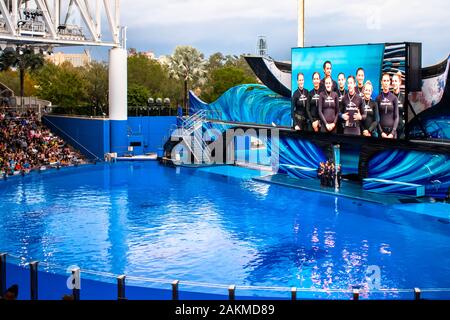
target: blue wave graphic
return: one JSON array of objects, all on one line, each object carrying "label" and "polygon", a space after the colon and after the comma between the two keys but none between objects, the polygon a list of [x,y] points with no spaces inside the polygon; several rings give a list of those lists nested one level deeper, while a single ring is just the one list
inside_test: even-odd
[{"label": "blue wave graphic", "polygon": [[446,117],[445,116],[441,117],[431,118],[427,120],[425,126],[428,134],[430,134],[433,138],[440,139],[450,139],[450,117]]},{"label": "blue wave graphic", "polygon": [[[450,185],[450,156],[441,154],[431,154],[412,151],[404,151],[396,150],[394,151],[384,151],[374,156],[369,162],[369,177],[388,180],[392,180],[423,185],[426,187],[426,195],[430,196],[441,197],[445,196]],[[369,189],[379,191],[388,190],[386,185],[379,184]],[[402,192],[404,188],[400,185],[396,187],[389,186],[389,192]]]},{"label": "blue wave graphic", "polygon": [[[317,178],[317,169],[320,163],[326,161],[326,157],[322,150],[314,144],[306,140],[296,139],[285,137],[281,137],[279,140],[279,159],[280,169],[278,173],[286,173],[293,177],[304,179],[313,179]],[[272,155],[273,147],[271,144],[269,139],[268,142],[268,146]]]},{"label": "blue wave graphic", "polygon": [[202,101],[193,93],[189,91],[190,99],[190,113],[192,114],[202,109],[211,111],[209,118],[219,120],[271,125],[273,123],[279,126],[291,126],[291,99],[280,96],[269,89],[266,86],[253,84],[244,84],[232,88],[225,92],[219,99],[212,103],[208,104]]}]

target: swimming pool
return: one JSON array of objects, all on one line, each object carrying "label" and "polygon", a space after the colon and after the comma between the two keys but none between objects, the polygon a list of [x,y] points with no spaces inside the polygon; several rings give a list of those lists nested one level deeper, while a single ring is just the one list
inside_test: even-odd
[{"label": "swimming pool", "polygon": [[[217,167],[198,169],[164,167],[155,162],[100,164],[20,177],[0,182],[0,251],[61,266],[78,265],[83,269],[157,279],[174,279],[216,284],[251,286],[344,290],[367,287],[367,269],[374,266],[380,271],[378,289],[450,288],[450,227],[445,204],[432,204],[422,209],[416,204],[385,206],[301,190],[257,182],[251,179],[268,173],[235,167]],[[379,298],[402,298],[400,291],[367,296]],[[307,297],[332,298],[341,296],[310,293]],[[434,293],[435,298],[448,298],[450,293]],[[428,215],[434,208],[442,214],[434,216]],[[148,282],[136,281],[138,285],[147,286]],[[197,288],[213,292],[217,289]],[[50,266],[45,270],[58,272]],[[277,292],[271,291],[269,296],[276,296]]]}]

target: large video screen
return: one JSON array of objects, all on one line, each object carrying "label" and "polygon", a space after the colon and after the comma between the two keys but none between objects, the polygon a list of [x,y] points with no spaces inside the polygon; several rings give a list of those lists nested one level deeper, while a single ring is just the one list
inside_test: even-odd
[{"label": "large video screen", "polygon": [[384,44],[369,44],[365,45],[356,45],[325,47],[292,48],[292,111],[293,125],[296,130],[305,130],[340,134],[357,135],[396,139],[404,136],[404,87],[405,71],[403,46],[391,48]]}]

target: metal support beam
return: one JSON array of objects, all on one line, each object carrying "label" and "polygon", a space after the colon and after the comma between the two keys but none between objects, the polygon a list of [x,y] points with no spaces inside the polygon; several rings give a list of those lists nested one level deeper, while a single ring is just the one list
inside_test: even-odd
[{"label": "metal support beam", "polygon": [[[120,0],[95,0],[95,2],[87,0],[72,0],[65,2],[58,0],[0,0],[0,9],[4,26],[0,31],[0,43],[9,45],[20,44],[47,45],[62,46],[69,45],[98,46],[121,47],[120,11]],[[108,27],[112,35],[112,41],[102,41],[102,18],[104,14],[108,20]],[[32,17],[20,14],[25,10],[29,10],[36,7],[41,14]],[[84,21],[69,26],[68,22],[70,17],[81,17]]]},{"label": "metal support beam", "polygon": [[11,3],[12,9],[11,13],[11,17],[13,25],[17,28],[18,18],[19,18],[18,11],[18,4],[17,0],[12,0]]},{"label": "metal support beam", "polygon": [[80,11],[82,17],[89,30],[89,31],[93,37],[94,41],[99,41],[99,37],[97,33],[96,32],[96,28],[93,23],[93,20],[89,13],[88,8],[86,8],[84,3],[79,0],[75,0],[76,3]]},{"label": "metal support beam", "polygon": [[42,11],[44,20],[47,27],[51,36],[53,39],[57,39],[57,35],[55,27],[51,17],[47,9],[47,7],[45,3],[43,3],[43,0],[35,0],[35,2],[38,8]]},{"label": "metal support beam", "polygon": [[112,35],[113,39],[113,43],[114,42],[118,44],[119,42],[119,33],[118,26],[114,17],[113,18],[112,10],[110,6],[110,4],[108,0],[103,0],[104,5],[107,18]]},{"label": "metal support beam", "polygon": [[60,25],[60,1],[62,0],[54,0],[54,14],[53,12],[54,26],[56,30],[57,30]]},{"label": "metal support beam", "polygon": [[100,0],[96,0],[96,21],[95,19],[96,27],[96,32],[101,38],[101,4]]},{"label": "metal support beam", "polygon": [[26,36],[16,37],[10,36],[0,35],[0,41],[6,41],[11,43],[16,42],[26,43],[38,45],[40,44],[45,45],[50,45],[73,46],[94,46],[113,47],[117,47],[118,45],[112,42],[96,42],[89,40],[82,41],[80,40],[68,40],[56,39],[42,38]]},{"label": "metal support beam", "polygon": [[298,41],[297,46],[300,47],[304,47],[305,42],[304,38],[305,32],[305,25],[304,21],[305,17],[305,1],[303,0],[298,0]]},{"label": "metal support beam", "polygon": [[178,300],[179,298],[179,282],[180,281],[176,280],[172,282],[172,300]]},{"label": "metal support beam", "polygon": [[115,0],[115,25],[118,31],[120,24],[120,0]]},{"label": "metal support beam", "polygon": [[421,300],[421,290],[418,288],[414,288],[414,292],[415,300]]},{"label": "metal support beam", "polygon": [[229,295],[229,300],[233,301],[234,299],[235,301],[235,294],[236,286],[234,285],[230,285],[228,289]]},{"label": "metal support beam", "polygon": [[125,291],[125,282],[126,276],[124,275],[122,275],[117,278],[118,288],[118,300],[126,300]]},{"label": "metal support beam", "polygon": [[80,268],[76,267],[78,268],[74,268],[71,270],[72,276],[73,285],[72,294],[73,296],[76,301],[80,300],[80,284],[81,280],[80,273]]},{"label": "metal support beam", "polygon": [[291,290],[291,300],[296,300],[297,298],[297,289],[296,287],[292,287]]},{"label": "metal support beam", "polygon": [[16,25],[13,24],[12,17],[10,14],[9,9],[8,9],[6,4],[5,4],[4,0],[0,0],[0,11],[1,11],[6,23],[6,25],[8,29],[13,35],[17,35],[16,29]]},{"label": "metal support beam", "polygon": [[34,262],[30,262],[29,266],[30,270],[30,299],[33,300],[38,300],[38,261],[32,261]]},{"label": "metal support beam", "polygon": [[5,292],[6,290],[6,258],[7,254],[5,253],[0,253],[0,293],[1,297]]},{"label": "metal support beam", "polygon": [[70,17],[72,13],[74,5],[74,0],[70,0],[70,2],[67,10],[66,13],[64,21],[64,25],[67,25],[68,20]]}]

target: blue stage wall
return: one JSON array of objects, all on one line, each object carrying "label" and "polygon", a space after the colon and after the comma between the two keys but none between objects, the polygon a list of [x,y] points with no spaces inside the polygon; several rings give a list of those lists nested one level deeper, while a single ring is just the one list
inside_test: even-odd
[{"label": "blue stage wall", "polygon": [[128,152],[128,148],[129,144],[128,143],[127,134],[128,122],[125,120],[110,120],[110,151],[118,154],[118,156],[122,156]]},{"label": "blue stage wall", "polygon": [[[44,124],[48,126],[54,133],[60,136],[83,153],[87,157],[91,159],[97,158],[103,160],[105,153],[111,152],[126,153],[128,147],[132,141],[142,141],[142,148],[134,148],[135,154],[140,154],[150,152],[156,152],[158,148],[162,148],[165,142],[169,137],[169,131],[171,127],[176,124],[177,116],[137,117],[129,117],[127,122],[115,121],[112,122],[108,119],[97,119],[51,115],[46,115],[43,119]],[[115,130],[121,132],[124,136],[118,135],[112,136],[111,133]]]},{"label": "blue stage wall", "polygon": [[169,131],[172,125],[176,125],[177,120],[177,116],[159,116],[155,117],[128,117],[128,125],[131,132],[133,136],[137,136],[141,135],[143,139],[143,149],[144,153],[151,152],[156,152],[158,148],[162,148],[169,137]]},{"label": "blue stage wall", "polygon": [[51,129],[56,134],[64,139],[73,146],[78,149],[89,159],[103,159],[105,153],[110,152],[110,124],[108,119],[96,119],[76,117],[46,115],[42,119],[43,123]]}]

